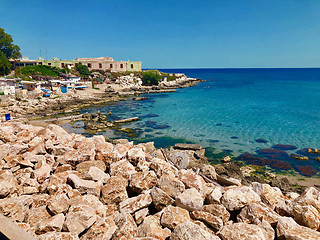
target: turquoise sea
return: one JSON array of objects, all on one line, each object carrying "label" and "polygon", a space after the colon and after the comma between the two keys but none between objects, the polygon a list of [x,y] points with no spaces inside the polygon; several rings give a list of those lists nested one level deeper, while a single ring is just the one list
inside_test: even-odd
[{"label": "turquoise sea", "polygon": [[[235,157],[247,152],[259,158],[280,160],[290,164],[290,167],[297,169],[297,166],[311,166],[318,170],[320,164],[315,160],[299,161],[289,157],[291,153],[308,155],[302,148],[320,148],[320,69],[158,69],[165,72],[184,73],[189,77],[200,78],[207,81],[190,88],[178,89],[176,93],[149,94],[147,100],[139,101],[130,100],[86,109],[82,112],[92,112],[100,111],[105,114],[109,111],[113,112],[110,120],[139,116],[142,120],[122,126],[135,129],[138,134],[130,139],[137,142],[144,141],[154,141],[157,147],[166,147],[178,142],[188,142],[197,143],[207,148],[211,154],[231,154]],[[111,138],[124,136],[108,129],[104,134]],[[293,145],[288,149],[276,148],[258,151],[262,149],[268,149],[277,144]],[[85,133],[82,128],[70,131]],[[70,130],[70,126],[65,126]],[[314,158],[317,156],[308,156]]]}]

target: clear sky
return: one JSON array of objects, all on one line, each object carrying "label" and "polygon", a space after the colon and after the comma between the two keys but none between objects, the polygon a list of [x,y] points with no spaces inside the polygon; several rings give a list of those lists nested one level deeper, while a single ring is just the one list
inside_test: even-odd
[{"label": "clear sky", "polygon": [[320,67],[320,0],[175,0],[51,0],[0,0],[0,27],[13,36],[14,42],[21,47],[22,55],[34,58],[41,56],[48,59],[55,57],[62,59],[74,59],[78,57],[93,57],[110,56],[117,60],[142,60],[142,68],[209,68],[276,67]]}]

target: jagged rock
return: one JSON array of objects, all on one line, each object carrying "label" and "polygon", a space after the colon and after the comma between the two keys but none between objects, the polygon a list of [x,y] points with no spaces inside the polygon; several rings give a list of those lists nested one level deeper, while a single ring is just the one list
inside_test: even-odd
[{"label": "jagged rock", "polygon": [[224,206],[219,204],[211,204],[209,205],[204,205],[202,209],[202,211],[204,211],[213,214],[215,216],[220,218],[223,222],[223,223],[227,223],[230,217],[230,214]]},{"label": "jagged rock", "polygon": [[224,157],[221,161],[221,162],[225,163],[233,161],[232,160],[230,156],[228,156]]},{"label": "jagged rock", "polygon": [[145,159],[146,156],[145,153],[141,148],[135,147],[131,149],[127,152],[127,154],[128,160],[135,165],[140,161],[146,160]]},{"label": "jagged rock", "polygon": [[155,185],[157,181],[157,177],[154,171],[150,171],[146,172],[138,172],[132,175],[131,176],[131,180],[129,185],[132,190],[138,193],[140,193],[144,190],[146,190],[150,189]]},{"label": "jagged rock", "polygon": [[24,221],[25,217],[25,216],[33,201],[32,197],[27,195],[21,195],[23,196],[0,199],[0,211],[3,215],[8,217],[14,221],[20,222]]},{"label": "jagged rock", "polygon": [[195,239],[200,240],[220,240],[218,237],[206,231],[199,226],[195,224],[190,221],[188,221],[178,225],[173,231],[170,239],[173,240],[191,240]]},{"label": "jagged rock", "polygon": [[163,176],[158,180],[157,185],[157,186],[165,192],[171,197],[176,198],[179,194],[183,193],[185,189],[185,185],[179,180],[173,177],[169,176]]},{"label": "jagged rock", "polygon": [[142,224],[138,227],[136,235],[138,237],[151,237],[156,239],[163,240],[167,239],[171,234],[171,232],[168,228],[162,229],[159,219],[154,216],[147,216],[144,220]]},{"label": "jagged rock", "polygon": [[[36,155],[32,153],[28,152],[27,152],[22,155],[22,156],[25,161],[32,163],[37,163],[42,161],[46,161],[46,157],[43,155]],[[31,167],[33,167],[33,164],[30,164]]]},{"label": "jagged rock", "polygon": [[176,197],[176,202],[175,200],[176,206],[186,209],[190,211],[200,210],[202,209],[204,200],[203,199],[200,193],[194,188],[191,188],[184,191],[184,192]]},{"label": "jagged rock", "polygon": [[131,179],[131,175],[135,174],[136,172],[135,168],[131,163],[124,159],[117,162],[111,164],[110,167],[110,175],[113,176],[121,176],[129,180]]},{"label": "jagged rock", "polygon": [[4,198],[5,197],[11,193],[15,190],[15,186],[10,182],[5,180],[0,180],[0,198]]},{"label": "jagged rock", "polygon": [[122,236],[123,238],[124,239],[129,239],[129,237],[134,236],[137,230],[137,226],[132,216],[128,213],[121,213],[117,215],[115,219],[115,223],[117,227],[117,229],[113,236],[114,239],[120,239]]},{"label": "jagged rock", "polygon": [[278,222],[277,221],[280,216],[276,213],[269,207],[263,203],[261,202],[255,202],[249,204],[242,209],[240,213],[237,217],[238,222],[250,223],[254,223],[255,219],[259,219],[262,217],[269,223],[274,225]]},{"label": "jagged rock", "polygon": [[42,221],[39,221],[38,225],[35,232],[38,234],[42,234],[44,233],[53,231],[60,232],[62,228],[65,218],[63,214],[61,213]]},{"label": "jagged rock", "polygon": [[317,230],[320,228],[320,214],[316,208],[311,205],[306,206],[296,205],[295,205],[293,209],[293,213],[294,219],[298,224],[308,227],[312,229]]},{"label": "jagged rock", "polygon": [[286,197],[287,197],[291,200],[293,200],[299,197],[300,195],[298,193],[294,192],[288,192],[287,194],[286,192]]},{"label": "jagged rock", "polygon": [[3,127],[0,131],[0,140],[4,142],[4,143],[13,142],[17,141],[17,136],[11,131],[6,131]]},{"label": "jagged rock", "polygon": [[208,212],[202,211],[193,211],[191,214],[194,219],[197,219],[202,221],[206,223],[212,227],[215,231],[219,231],[223,226],[223,222],[222,219]]},{"label": "jagged rock", "polygon": [[233,223],[235,224],[230,224],[223,227],[217,234],[222,240],[234,240],[245,239],[266,240],[273,240],[274,238],[274,233],[272,237],[270,237],[270,235],[265,229],[253,224],[239,223]]},{"label": "jagged rock", "polygon": [[77,233],[78,235],[90,227],[96,222],[97,218],[96,214],[94,209],[88,206],[84,205],[71,206],[66,216],[64,224],[65,227],[68,231]]},{"label": "jagged rock", "polygon": [[261,199],[264,203],[268,205],[273,209],[274,209],[277,204],[283,196],[283,195],[280,189],[271,187],[271,186],[267,184],[263,184],[255,182],[251,184],[253,190],[259,195],[260,195]]},{"label": "jagged rock", "polygon": [[128,185],[128,180],[120,176],[112,176],[107,180],[106,184],[102,187],[101,192],[102,193],[101,197],[101,201],[106,204],[118,204],[128,198],[126,188]]},{"label": "jagged rock", "polygon": [[106,173],[100,169],[96,167],[90,167],[89,170],[86,175],[86,179],[91,180],[97,181],[98,183],[102,184],[106,183],[109,178],[110,178],[109,174]]},{"label": "jagged rock", "polygon": [[167,162],[162,159],[158,158],[152,158],[151,161],[150,165],[150,169],[154,170],[157,175],[159,178],[163,175],[168,175],[173,176],[173,177],[177,175],[178,171],[178,169],[176,168],[171,164]]},{"label": "jagged rock", "polygon": [[69,164],[64,164],[60,166],[59,166],[56,168],[54,173],[56,173],[54,174],[64,172],[72,170],[72,166]]},{"label": "jagged rock", "polygon": [[85,180],[84,180],[80,178],[76,175],[74,174],[70,174],[68,178],[68,179],[74,188],[78,190],[81,194],[92,194],[98,196],[100,196],[100,188],[99,184],[93,181]]},{"label": "jagged rock", "polygon": [[180,180],[184,183],[187,188],[194,188],[200,193],[204,196],[204,190],[205,182],[202,177],[198,175],[193,171],[191,169],[189,170],[188,170],[183,169],[179,170],[179,180]]},{"label": "jagged rock", "polygon": [[136,223],[139,225],[141,222],[142,224],[142,222],[149,213],[149,212],[148,208],[143,208],[143,209],[136,211],[134,216],[135,218]]},{"label": "jagged rock", "polygon": [[171,206],[167,206],[169,207],[164,208],[162,212],[163,212],[161,216],[161,225],[168,228],[173,229],[179,224],[190,220],[189,212],[183,208]]},{"label": "jagged rock", "polygon": [[40,235],[38,239],[41,240],[54,240],[58,239],[71,240],[79,240],[78,235],[77,233],[63,232],[52,232],[48,233]]},{"label": "jagged rock", "polygon": [[174,203],[174,199],[172,198],[165,192],[162,189],[155,187],[151,190],[150,194],[151,194],[153,204],[157,210],[160,210],[164,208],[169,205],[170,205]]},{"label": "jagged rock", "polygon": [[50,218],[51,216],[49,212],[47,211],[46,206],[41,206],[39,207],[30,209],[28,212],[26,209],[26,213],[25,222],[29,224],[30,228],[34,233],[37,228],[39,223],[44,221]]},{"label": "jagged rock", "polygon": [[36,170],[33,171],[33,175],[36,180],[37,178],[37,180],[40,184],[44,182],[50,175],[51,169],[50,165],[47,164],[46,161],[42,160],[36,164],[35,167]]},{"label": "jagged rock", "polygon": [[113,220],[111,220],[104,218],[98,218],[98,219],[90,228],[86,233],[82,235],[80,239],[83,240],[99,239],[104,240],[109,240],[115,232],[117,228]]},{"label": "jagged rock", "polygon": [[275,207],[275,210],[279,215],[289,217],[293,217],[293,208],[295,204],[292,200],[288,200],[288,199],[283,198],[281,199],[280,199]]},{"label": "jagged rock", "polygon": [[33,146],[34,147],[29,148],[29,152],[35,155],[47,154],[45,153],[47,153],[45,147],[44,143],[42,142],[38,144]]},{"label": "jagged rock", "polygon": [[280,217],[278,220],[277,229],[276,227],[277,234],[277,238],[280,239],[301,240],[311,240],[320,239],[320,232],[318,232],[307,227],[300,226],[300,225],[295,222],[292,218],[286,217]]},{"label": "jagged rock", "polygon": [[190,161],[188,156],[185,152],[181,151],[173,151],[170,155],[170,159],[175,166],[179,169],[184,169],[188,167]]},{"label": "jagged rock", "polygon": [[208,164],[204,164],[200,166],[200,170],[202,174],[210,179],[214,179],[213,180],[217,179],[217,176],[214,166]]},{"label": "jagged rock", "polygon": [[211,191],[210,189],[209,194],[207,194],[205,201],[209,204],[221,203],[221,198],[224,192],[223,188],[218,186],[212,186]]},{"label": "jagged rock", "polygon": [[47,206],[48,199],[51,197],[47,194],[38,194],[36,195],[32,195],[33,200],[32,207],[33,208],[37,208],[41,206]]},{"label": "jagged rock", "polygon": [[70,206],[82,205],[86,205],[94,209],[95,209],[95,211],[98,216],[103,218],[106,217],[107,208],[108,207],[98,200],[100,199],[99,198],[93,195],[87,194],[89,195],[83,195],[85,196],[80,195],[72,197],[69,202],[70,202]]},{"label": "jagged rock", "polygon": [[301,205],[301,206],[305,206],[310,205],[314,207],[320,212],[320,191],[313,187],[309,187],[311,188],[306,189],[300,196],[294,200],[295,203]]},{"label": "jagged rock", "polygon": [[77,171],[81,173],[87,173],[91,167],[96,167],[98,168],[104,172],[106,169],[105,163],[102,161],[97,160],[94,160],[90,161],[85,161],[78,164],[77,163],[76,170]]},{"label": "jagged rock", "polygon": [[24,181],[22,185],[20,185],[21,188],[19,189],[18,194],[21,195],[34,194],[39,192],[40,185],[36,179],[28,179]]},{"label": "jagged rock", "polygon": [[120,207],[120,212],[124,212],[133,213],[140,209],[144,208],[148,206],[152,203],[152,199],[150,194],[148,193],[144,194],[141,194],[136,197],[129,198],[121,202],[120,201],[119,209]]},{"label": "jagged rock", "polygon": [[65,195],[67,194],[58,194],[54,195],[49,199],[47,205],[48,203],[48,208],[53,214],[66,213],[68,209],[70,204],[69,203],[69,198]]},{"label": "jagged rock", "polygon": [[221,199],[221,202],[229,211],[238,210],[247,205],[250,203],[257,201],[260,201],[260,196],[248,187],[242,186],[239,187],[233,188],[227,190],[223,195]]}]

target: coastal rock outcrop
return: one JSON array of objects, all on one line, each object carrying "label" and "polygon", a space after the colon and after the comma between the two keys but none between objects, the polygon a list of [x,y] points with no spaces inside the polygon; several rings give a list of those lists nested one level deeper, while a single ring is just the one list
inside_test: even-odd
[{"label": "coastal rock outcrop", "polygon": [[[224,171],[222,167],[210,165],[198,166],[191,164],[182,167],[165,156],[162,151],[155,149],[152,143],[135,145],[131,142],[123,140],[111,143],[98,136],[90,138],[69,133],[54,124],[46,128],[29,126],[16,122],[0,123],[1,140],[0,151],[0,213],[15,222],[23,229],[39,239],[141,239],[186,240],[197,239],[204,240],[259,239],[263,240],[280,239],[320,239],[320,191],[315,187],[307,188],[301,195],[291,192],[284,194],[280,189],[264,183],[254,182],[245,186],[231,177],[221,176]],[[177,145],[176,151],[201,151],[198,145]],[[229,162],[227,167],[232,168],[234,162]]]}]

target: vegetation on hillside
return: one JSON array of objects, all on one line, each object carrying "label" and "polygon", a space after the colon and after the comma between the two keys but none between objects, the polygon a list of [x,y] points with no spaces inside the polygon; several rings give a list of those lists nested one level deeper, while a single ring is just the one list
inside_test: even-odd
[{"label": "vegetation on hillside", "polygon": [[79,72],[80,76],[85,76],[87,77],[91,75],[91,73],[86,65],[81,64],[83,63],[78,63],[76,66],[76,70]]},{"label": "vegetation on hillside", "polygon": [[21,57],[20,49],[18,45],[13,44],[13,40],[11,35],[6,33],[5,32],[3,28],[0,28],[0,75],[6,75],[10,73],[11,63],[10,65],[9,58],[16,59],[20,57]]},{"label": "vegetation on hillside", "polygon": [[150,70],[142,72],[142,81],[144,85],[159,85],[157,84],[161,81],[162,77],[159,71],[153,70]]},{"label": "vegetation on hillside", "polygon": [[60,68],[43,65],[32,65],[30,66],[20,67],[15,70],[15,76],[18,77],[22,78],[26,78],[30,76],[38,76],[36,75],[44,76],[48,76],[57,77],[62,73],[68,73],[68,70],[70,69],[60,69]]}]

